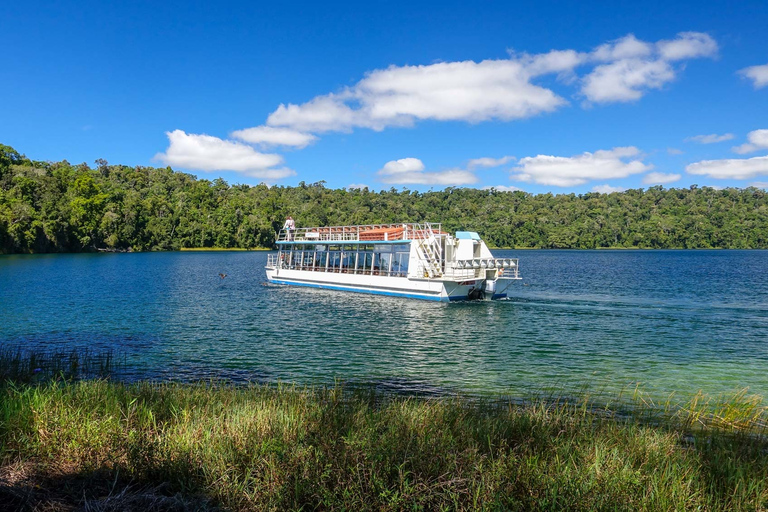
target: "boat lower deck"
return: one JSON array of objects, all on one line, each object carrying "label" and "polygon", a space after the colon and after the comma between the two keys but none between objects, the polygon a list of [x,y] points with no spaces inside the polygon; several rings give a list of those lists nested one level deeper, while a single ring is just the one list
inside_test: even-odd
[{"label": "boat lower deck", "polygon": [[[452,301],[469,300],[479,295],[473,291],[482,290],[484,280],[478,280],[456,281],[385,276],[331,273],[282,269],[267,269],[268,282],[276,284],[293,285],[318,288],[411,298],[436,301]],[[489,299],[498,299],[506,297],[506,290],[512,280],[500,280],[501,284]]]}]

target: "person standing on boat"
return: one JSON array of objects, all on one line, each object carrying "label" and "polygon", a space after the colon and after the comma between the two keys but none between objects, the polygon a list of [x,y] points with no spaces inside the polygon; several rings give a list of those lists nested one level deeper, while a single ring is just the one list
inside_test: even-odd
[{"label": "person standing on boat", "polygon": [[288,216],[286,220],[283,229],[287,231],[286,232],[287,240],[289,241],[293,240],[293,232],[295,229],[295,223],[291,216]]}]

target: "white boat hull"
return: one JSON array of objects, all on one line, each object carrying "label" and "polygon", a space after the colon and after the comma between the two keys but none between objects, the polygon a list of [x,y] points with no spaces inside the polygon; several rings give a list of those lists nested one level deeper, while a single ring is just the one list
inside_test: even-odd
[{"label": "white boat hull", "polygon": [[297,270],[272,268],[266,268],[268,282],[275,284],[294,285],[319,288],[403,297],[446,302],[451,301],[468,300],[472,298],[500,299],[506,297],[506,291],[514,279],[497,278],[492,293],[484,293],[478,297],[474,290],[484,289],[485,281],[481,279],[475,279],[463,281],[456,281],[441,279],[416,279],[404,277],[397,277]]}]

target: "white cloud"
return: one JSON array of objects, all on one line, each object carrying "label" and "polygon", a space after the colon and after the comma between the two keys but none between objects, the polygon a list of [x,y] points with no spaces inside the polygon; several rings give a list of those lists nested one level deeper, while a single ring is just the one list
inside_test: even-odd
[{"label": "white cloud", "polygon": [[755,90],[767,86],[768,86],[768,64],[763,65],[758,65],[745,68],[739,71],[741,75],[752,80]]},{"label": "white cloud", "polygon": [[582,91],[589,100],[598,103],[631,101],[641,98],[647,89],[659,89],[666,83],[674,79],[675,73],[671,66],[665,61],[648,61],[637,59],[627,59],[608,64],[599,66],[591,73],[585,77]]},{"label": "white cloud", "polygon": [[628,189],[624,188],[625,187],[612,186],[608,184],[604,184],[602,185],[594,186],[592,189],[593,192],[595,192],[607,194],[615,192],[622,192]]},{"label": "white cloud", "polygon": [[409,126],[418,120],[431,119],[444,121],[455,120],[478,122],[494,119],[507,120],[524,118],[551,111],[567,102],[550,90],[530,83],[531,74],[522,63],[514,60],[486,60],[481,62],[465,61],[416,66],[391,66],[386,69],[373,71],[352,87],[339,93],[319,96],[301,105],[282,105],[268,117],[267,124],[271,126],[282,126],[309,132],[346,131],[358,126],[381,130],[389,126]]},{"label": "white cloud", "polygon": [[519,188],[514,186],[496,185],[494,186],[486,186],[481,189],[484,190],[489,190],[494,189],[498,191],[507,192],[523,191],[523,190]]},{"label": "white cloud", "polygon": [[722,135],[714,134],[704,135],[700,135],[689,137],[684,140],[686,142],[696,142],[702,144],[709,144],[721,142],[733,139],[734,135],[730,133],[727,133]]},{"label": "white cloud", "polygon": [[680,174],[652,172],[644,176],[643,181],[644,184],[667,184],[675,182],[681,179],[681,175]]},{"label": "white cloud", "polygon": [[389,184],[406,184],[439,185],[447,186],[456,185],[467,185],[477,182],[477,177],[471,172],[467,170],[457,169],[453,169],[437,172],[423,172],[425,167],[422,161],[416,158],[405,158],[388,162],[376,173],[381,176],[380,181]]},{"label": "white cloud", "polygon": [[357,189],[361,190],[370,188],[368,185],[364,184],[351,184],[346,187],[347,190],[353,190]]},{"label": "white cloud", "polygon": [[681,150],[676,148],[667,148],[667,153],[670,155],[680,155],[685,153]]},{"label": "white cloud", "polygon": [[223,140],[213,136],[197,134],[188,134],[178,129],[171,132],[166,132],[170,144],[164,153],[158,153],[154,158],[168,165],[175,166],[186,169],[210,172],[219,171],[235,171],[252,177],[275,180],[296,174],[293,170],[285,168],[273,168],[283,163],[283,159],[280,155],[260,153],[248,145],[236,142]]},{"label": "white cloud", "polygon": [[[639,40],[632,34],[598,46],[588,53],[571,49],[555,50],[539,54],[513,53],[508,59],[444,62],[427,65],[396,65],[370,71],[355,84],[335,92],[318,95],[301,104],[282,104],[269,115],[265,125],[233,131],[231,137],[264,147],[279,146],[302,148],[317,140],[317,135],[326,132],[347,132],[357,128],[380,130],[396,126],[412,126],[421,120],[479,122],[495,120],[506,121],[523,119],[552,112],[569,102],[549,88],[533,83],[537,77],[554,73],[564,83],[578,86],[588,102],[602,103],[638,100],[651,89],[658,89],[675,79],[683,65],[677,63],[685,59],[715,56],[718,44],[706,33],[682,32],[673,39],[653,43]],[[234,170],[253,174],[270,168],[272,173],[294,173],[288,169],[273,169],[283,160],[280,155],[261,153],[246,144],[176,130],[170,133],[171,144],[165,153],[158,154],[159,160],[192,169],[209,170]],[[474,178],[471,169],[491,166],[492,159],[476,159],[464,170],[443,171],[433,178],[466,181]],[[587,67],[586,75],[580,79],[575,72],[581,67]],[[637,162],[626,164],[624,168],[633,169],[644,164]],[[422,169],[417,171],[421,181],[426,174]]]},{"label": "white cloud", "polygon": [[392,184],[410,184],[433,185],[448,186],[469,185],[477,182],[477,178],[472,172],[460,169],[454,169],[438,172],[410,172],[384,176],[380,179],[383,183]]},{"label": "white cloud", "polygon": [[425,166],[421,160],[417,158],[409,158],[411,157],[387,162],[379,172],[380,175],[391,175],[400,173],[419,172],[424,170]]},{"label": "white cloud", "polygon": [[714,39],[706,33],[692,32],[680,32],[675,40],[660,41],[656,44],[659,55],[665,60],[670,61],[676,61],[686,59],[704,57],[711,57],[716,55],[718,50],[718,46]]},{"label": "white cloud", "polygon": [[521,181],[564,187],[580,185],[595,180],[622,178],[650,170],[653,166],[642,163],[639,150],[634,147],[620,147],[609,150],[600,150],[593,153],[586,152],[581,155],[570,157],[564,157],[541,155],[519,159],[518,166],[513,169],[512,178]]},{"label": "white cloud", "polygon": [[258,144],[264,146],[292,146],[300,149],[317,140],[317,136],[285,128],[279,128],[263,126],[234,131],[229,136],[249,143]]},{"label": "white cloud", "polygon": [[686,167],[686,171],[690,174],[699,175],[704,175],[718,179],[749,179],[764,175],[768,175],[768,156],[745,159],[706,160],[690,164]]},{"label": "white cloud", "polygon": [[624,37],[599,46],[592,51],[591,58],[598,61],[613,61],[626,59],[646,57],[652,54],[653,48],[652,44],[638,40],[632,33]]},{"label": "white cloud", "polygon": [[479,158],[475,159],[471,159],[467,164],[467,168],[470,170],[481,168],[491,168],[501,166],[515,159],[511,156],[505,156],[500,158],[496,159],[488,157]]},{"label": "white cloud", "polygon": [[732,148],[733,151],[740,154],[744,154],[764,149],[768,149],[768,129],[759,129],[751,132],[747,135],[748,143],[738,146]]},{"label": "white cloud", "polygon": [[524,53],[518,55],[512,54],[513,59],[518,60],[525,68],[529,76],[533,77],[555,73],[570,73],[578,66],[582,64],[589,58],[588,54],[577,52],[573,50],[553,50],[544,54],[538,54],[532,55]]},{"label": "white cloud", "polygon": [[590,102],[600,103],[633,101],[642,97],[648,89],[659,89],[676,78],[676,71],[672,63],[680,60],[703,57],[713,57],[717,52],[717,44],[708,34],[693,32],[682,32],[675,39],[659,41],[654,45],[638,40],[631,34],[620,39],[600,46],[590,55],[593,60],[610,63],[597,66],[583,80],[582,92]]},{"label": "white cloud", "polygon": [[768,182],[765,182],[760,181],[756,182],[751,182],[748,186],[757,188],[768,189]]},{"label": "white cloud", "polygon": [[349,131],[359,127],[381,130],[391,126],[410,126],[420,120],[461,121],[474,122],[521,119],[553,111],[568,102],[550,89],[533,84],[531,80],[542,75],[555,74],[572,76],[577,67],[596,62],[601,63],[584,80],[582,91],[589,100],[596,102],[628,101],[640,98],[647,89],[659,88],[676,77],[676,71],[670,63],[683,59],[715,55],[718,46],[708,34],[688,32],[679,34],[676,39],[654,43],[640,41],[633,34],[600,46],[588,53],[571,50],[554,50],[540,54],[512,54],[509,59],[445,62],[428,65],[393,66],[372,71],[355,84],[338,92],[318,96],[302,104],[282,104],[267,118],[267,126],[284,127],[303,132]]}]

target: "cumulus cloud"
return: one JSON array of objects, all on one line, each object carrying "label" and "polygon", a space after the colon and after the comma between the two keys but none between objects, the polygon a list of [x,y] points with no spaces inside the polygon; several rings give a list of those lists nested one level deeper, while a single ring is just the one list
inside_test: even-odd
[{"label": "cumulus cloud", "polygon": [[752,80],[754,88],[757,89],[768,86],[768,64],[763,65],[758,65],[745,68],[739,71],[739,74],[744,77]]},{"label": "cumulus cloud", "polygon": [[231,132],[230,136],[248,143],[259,144],[263,146],[290,146],[300,149],[317,140],[317,136],[285,128],[278,128],[266,126],[260,126]]},{"label": "cumulus cloud", "polygon": [[283,158],[276,154],[268,154],[257,152],[250,146],[236,142],[223,140],[212,136],[201,134],[188,134],[181,130],[175,130],[166,134],[169,140],[169,145],[165,152],[156,154],[155,159],[169,165],[186,169],[210,172],[221,171],[232,171],[258,178],[274,180],[296,174],[292,169],[274,167],[283,163]]},{"label": "cumulus cloud", "polygon": [[593,186],[592,191],[595,192],[607,194],[615,192],[622,192],[628,189],[617,186],[612,186],[608,184],[601,185]]},{"label": "cumulus cloud", "polygon": [[[427,65],[393,65],[368,72],[355,84],[327,94],[321,94],[302,103],[282,104],[268,116],[265,124],[232,132],[231,137],[261,147],[279,146],[303,148],[317,140],[317,135],[328,132],[348,132],[358,128],[381,130],[391,127],[407,127],[426,120],[478,123],[488,121],[511,121],[551,113],[569,102],[549,87],[535,83],[537,78],[553,74],[568,86],[577,86],[588,103],[626,102],[639,99],[650,90],[660,88],[674,80],[682,69],[684,60],[715,56],[718,44],[707,33],[681,32],[673,39],[654,42],[641,41],[631,34],[581,53],[573,49],[553,50],[541,54],[512,53],[509,58],[472,61],[441,62]],[[283,160],[279,155],[258,152],[246,144],[204,135],[188,134],[178,130],[169,133],[170,147],[157,158],[171,164],[197,170],[234,170],[252,175],[292,173],[289,169],[275,169]],[[474,159],[466,168],[427,174],[423,169],[406,171],[420,183],[427,179],[467,183],[476,182],[472,169],[502,165],[510,160]],[[634,170],[645,165],[638,161],[623,163],[619,159],[618,172],[643,172]],[[547,178],[561,183],[582,182],[581,178],[554,177]],[[522,171],[521,179],[540,179]],[[541,162],[534,160],[527,163],[532,169]],[[396,174],[381,174],[394,181]],[[576,71],[587,68],[580,78]],[[744,70],[747,76],[753,77],[753,71]]]},{"label": "cumulus cloud", "polygon": [[751,132],[747,135],[748,143],[732,148],[735,153],[744,154],[764,149],[768,149],[768,129],[759,129]]},{"label": "cumulus cloud", "polygon": [[676,148],[667,148],[667,153],[671,155],[681,155],[685,153],[681,150]]},{"label": "cumulus cloud", "polygon": [[644,176],[642,183],[652,185],[667,184],[675,182],[681,179],[681,174],[666,173],[652,172]]},{"label": "cumulus cloud", "polygon": [[379,172],[380,175],[391,175],[403,173],[419,172],[423,171],[425,167],[423,163],[420,159],[411,157],[387,162]]},{"label": "cumulus cloud", "polygon": [[589,100],[596,103],[621,102],[636,100],[642,97],[647,89],[659,89],[666,83],[674,79],[675,73],[669,63],[660,60],[654,61],[648,61],[637,59],[627,59],[608,64],[599,66],[584,79],[584,84],[582,91]]},{"label": "cumulus cloud", "polygon": [[422,161],[416,158],[405,158],[398,160],[394,160],[386,163],[377,173],[380,177],[381,182],[389,184],[412,184],[429,185],[452,186],[473,184],[477,181],[477,177],[471,171],[460,169],[452,169],[436,172],[424,172],[425,167]]},{"label": "cumulus cloud", "polygon": [[514,186],[496,185],[494,186],[486,186],[481,189],[484,190],[495,190],[504,192],[508,192],[523,191],[522,189]]},{"label": "cumulus cloud", "polygon": [[690,174],[707,176],[717,179],[751,179],[759,176],[768,175],[768,156],[745,159],[736,159],[706,160],[690,164],[686,167],[686,171]]},{"label": "cumulus cloud", "polygon": [[568,102],[552,90],[532,82],[541,75],[573,76],[579,66],[599,64],[583,79],[582,92],[591,102],[631,101],[640,98],[647,90],[661,87],[675,78],[678,72],[672,64],[685,59],[713,56],[717,51],[717,44],[708,34],[684,31],[674,39],[652,43],[641,41],[632,35],[599,46],[590,52],[578,52],[572,49],[554,50],[541,54],[513,53],[508,59],[444,62],[427,65],[392,66],[372,71],[355,84],[336,92],[317,96],[302,104],[282,104],[268,116],[267,126],[288,128],[302,132],[319,133],[366,128],[381,130],[393,126],[410,126],[422,120],[479,122],[493,120],[507,121],[526,118],[554,111]]},{"label": "cumulus cloud", "polygon": [[686,59],[715,56],[718,49],[716,41],[705,33],[691,32],[682,32],[674,40],[665,40],[652,44],[637,40],[632,34],[597,48],[591,55],[593,60],[610,62],[596,67],[584,77],[581,91],[588,100],[595,103],[624,102],[638,100],[650,89],[659,89],[676,78],[677,71],[672,63]]},{"label": "cumulus cloud", "polygon": [[518,166],[514,168],[512,178],[516,180],[563,187],[581,185],[590,181],[596,180],[622,178],[650,170],[654,166],[642,163],[642,157],[639,150],[634,147],[619,147],[609,150],[600,150],[593,153],[588,152],[572,157],[564,157],[545,155],[538,155],[534,157],[526,157],[519,160]]},{"label": "cumulus cloud", "polygon": [[553,50],[547,53],[530,55],[526,53],[516,54],[512,53],[511,57],[515,60],[519,61],[525,68],[529,76],[534,77],[553,73],[562,74],[564,73],[569,74],[578,66],[587,61],[589,57],[587,53],[583,53],[572,50]]},{"label": "cumulus cloud", "polygon": [[354,190],[358,189],[361,190],[365,189],[369,189],[369,186],[365,184],[351,184],[346,187],[347,190]]},{"label": "cumulus cloud", "polygon": [[530,83],[531,74],[522,63],[514,60],[487,60],[480,62],[467,61],[415,66],[391,66],[386,69],[373,71],[355,85],[340,92],[317,97],[303,104],[280,105],[267,119],[267,125],[288,127],[298,130],[318,133],[330,131],[347,131],[359,126],[380,131],[389,126],[409,126],[418,120],[431,119],[444,121],[457,120],[476,122],[494,119],[505,120],[521,119],[553,110],[567,102],[550,90]]},{"label": "cumulus cloud", "polygon": [[759,181],[757,182],[753,182],[748,185],[751,187],[760,188],[764,189],[768,189],[768,182],[765,182]]},{"label": "cumulus cloud", "polygon": [[638,40],[632,33],[624,37],[599,46],[593,50],[591,58],[600,61],[614,61],[628,59],[648,57],[653,53],[653,45],[649,43]]},{"label": "cumulus cloud", "polygon": [[659,55],[664,59],[670,61],[676,61],[686,59],[704,57],[711,57],[717,54],[718,46],[714,39],[706,33],[692,32],[680,32],[674,40],[665,40],[659,41],[656,45]]},{"label": "cumulus cloud", "polygon": [[491,168],[501,166],[515,159],[511,156],[505,156],[497,159],[486,157],[474,159],[471,159],[467,164],[467,168],[470,170],[481,168]]},{"label": "cumulus cloud", "polygon": [[686,138],[684,142],[696,142],[702,144],[709,144],[721,142],[733,139],[734,135],[731,133],[727,133],[722,135],[715,134],[703,135],[699,135]]}]

